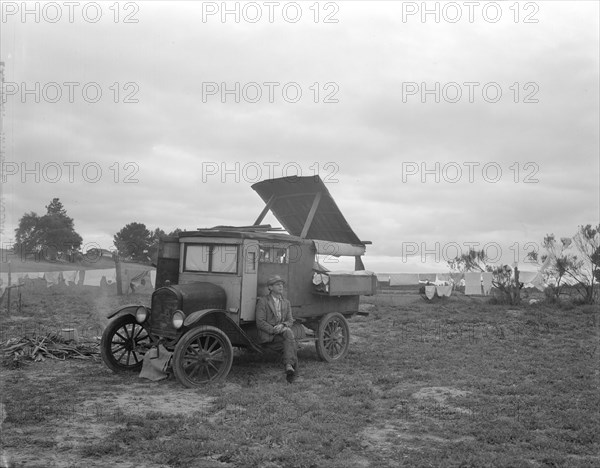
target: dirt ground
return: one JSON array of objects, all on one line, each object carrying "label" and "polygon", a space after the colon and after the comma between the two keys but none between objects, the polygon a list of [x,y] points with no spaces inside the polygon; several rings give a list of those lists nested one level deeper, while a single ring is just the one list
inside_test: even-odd
[{"label": "dirt ground", "polygon": [[[202,389],[185,389],[172,378],[155,383],[133,375],[113,374],[98,357],[85,360],[50,360],[6,366],[1,369],[2,401],[0,406],[2,441],[0,467],[149,467],[196,466],[203,467],[430,466],[599,466],[597,421],[593,423],[598,406],[598,332],[597,311],[591,309],[549,310],[542,308],[487,306],[480,301],[458,298],[434,304],[425,302],[419,295],[406,293],[365,299],[360,308],[370,315],[351,318],[351,350],[345,361],[329,364],[318,361],[313,344],[302,345],[300,374],[293,386],[288,385],[275,358],[261,358],[240,352],[225,383]],[[116,297],[109,291],[45,291],[26,295],[20,315],[2,316],[3,337],[67,326],[77,328],[81,339],[93,342],[107,322],[105,314],[120,304],[145,302],[145,297]]]}]

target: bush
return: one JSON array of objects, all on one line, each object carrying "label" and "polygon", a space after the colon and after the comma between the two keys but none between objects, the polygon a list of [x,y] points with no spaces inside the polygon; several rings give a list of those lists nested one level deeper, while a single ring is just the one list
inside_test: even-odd
[{"label": "bush", "polygon": [[510,303],[509,299],[503,296],[492,296],[488,299],[487,303],[491,305],[506,305]]},{"label": "bush", "polygon": [[550,285],[544,289],[544,297],[545,295],[544,302],[547,304],[552,304],[552,305],[556,304],[560,302],[556,289],[553,285]]},{"label": "bush", "polygon": [[576,305],[573,300],[567,300],[569,301],[564,301],[560,302],[560,308],[561,310],[570,311],[576,308]]}]

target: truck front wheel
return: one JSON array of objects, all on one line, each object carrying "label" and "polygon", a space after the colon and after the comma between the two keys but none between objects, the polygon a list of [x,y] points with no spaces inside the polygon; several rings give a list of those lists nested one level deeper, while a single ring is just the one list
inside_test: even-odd
[{"label": "truck front wheel", "polygon": [[109,368],[115,372],[132,371],[140,371],[142,367],[144,353],[151,347],[151,338],[145,327],[137,322],[134,316],[128,314],[117,318],[111,322],[103,332],[100,349],[101,349],[101,356],[104,362]]},{"label": "truck front wheel", "polygon": [[183,385],[191,388],[201,386],[208,383],[220,381],[227,376],[231,368],[233,360],[233,348],[227,335],[216,327],[204,325],[193,329],[184,334],[175,347],[173,358],[173,372],[178,381]]}]

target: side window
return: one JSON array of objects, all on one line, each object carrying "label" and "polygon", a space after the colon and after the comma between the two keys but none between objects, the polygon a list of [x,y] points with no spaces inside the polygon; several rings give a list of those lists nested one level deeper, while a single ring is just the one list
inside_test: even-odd
[{"label": "side window", "polygon": [[259,261],[262,263],[269,263],[270,261],[270,252],[268,248],[260,247],[260,254]]},{"label": "side window", "polygon": [[289,262],[289,256],[287,248],[275,247],[266,247],[260,246],[260,254],[259,261],[262,263],[276,263],[285,264]]}]

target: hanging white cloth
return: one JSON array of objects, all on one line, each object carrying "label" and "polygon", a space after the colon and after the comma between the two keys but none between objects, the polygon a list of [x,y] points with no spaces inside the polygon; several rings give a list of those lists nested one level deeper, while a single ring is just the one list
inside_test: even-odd
[{"label": "hanging white cloth", "polygon": [[12,273],[11,278],[12,283],[15,284],[20,284],[24,283],[24,280],[30,278],[29,273],[21,272],[17,272],[19,273]]},{"label": "hanging white cloth", "polygon": [[452,285],[439,285],[437,286],[436,287],[436,292],[439,297],[450,297],[452,290]]},{"label": "hanging white cloth", "polygon": [[111,268],[113,269],[109,269],[99,270],[103,272],[103,276],[105,276],[106,280],[109,285],[116,283],[116,268]]},{"label": "hanging white cloth", "polygon": [[102,272],[105,270],[85,270],[83,285],[88,286],[98,286],[99,288],[102,278],[106,275]]},{"label": "hanging white cloth", "polygon": [[534,287],[540,291],[544,290],[546,286],[544,282],[543,274],[541,272],[537,272],[536,276],[530,280],[529,284],[525,285],[528,287],[530,286]]},{"label": "hanging white cloth", "polygon": [[464,274],[465,284],[465,295],[482,295],[481,282],[481,273],[477,272],[467,272]]},{"label": "hanging white cloth", "polygon": [[54,271],[52,272],[45,272],[44,274],[44,278],[46,281],[46,285],[48,288],[55,285],[59,285],[61,272]]},{"label": "hanging white cloth", "polygon": [[493,278],[493,274],[490,272],[484,272],[482,273],[483,293],[485,295],[489,295],[491,291],[493,284],[492,285]]},{"label": "hanging white cloth", "polygon": [[153,289],[151,283],[150,274],[150,270],[132,272],[126,271],[128,279],[132,273],[135,275],[130,278],[126,288],[122,288],[129,292],[142,293],[152,293]]},{"label": "hanging white cloth", "polygon": [[71,284],[72,283],[76,285],[78,281],[78,276],[79,272],[76,270],[74,271],[63,271],[63,278],[67,286],[70,286]]},{"label": "hanging white cloth", "polygon": [[2,296],[3,295],[5,290],[8,285],[8,274],[6,273],[0,273],[0,296]]},{"label": "hanging white cloth", "polygon": [[426,297],[430,300],[435,296],[436,291],[436,287],[433,285],[426,285],[425,288],[425,293]]}]

